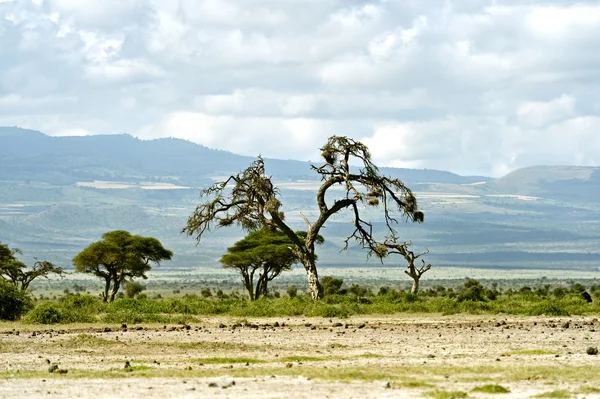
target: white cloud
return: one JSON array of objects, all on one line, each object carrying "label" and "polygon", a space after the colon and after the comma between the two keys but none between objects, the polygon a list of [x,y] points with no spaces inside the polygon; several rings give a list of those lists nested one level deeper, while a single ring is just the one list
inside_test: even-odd
[{"label": "white cloud", "polygon": [[438,1],[332,0],[62,0],[0,1],[0,124],[19,125],[58,134],[130,132],[144,138],[174,136],[243,154],[314,160],[328,135],[339,134],[365,140],[380,165],[438,168],[465,173],[498,175],[523,166],[544,163],[597,164],[600,142],[597,138],[600,82],[600,4],[596,1],[539,0],[534,2],[472,0]]}]

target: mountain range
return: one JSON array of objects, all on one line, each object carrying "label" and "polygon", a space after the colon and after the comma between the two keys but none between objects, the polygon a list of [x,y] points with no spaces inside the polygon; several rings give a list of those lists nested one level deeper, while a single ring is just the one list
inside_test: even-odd
[{"label": "mountain range", "polygon": [[[126,229],[134,233],[157,237],[177,254],[167,268],[179,270],[218,265],[218,257],[244,233],[234,228],[217,230],[196,248],[194,240],[179,233],[199,200],[199,191],[215,181],[245,169],[255,158],[212,149],[183,140],[170,138],[144,141],[125,134],[72,137],[52,137],[37,131],[0,126],[0,241],[23,250],[26,257],[45,259],[67,266],[74,255],[109,230]],[[416,249],[429,249],[428,259],[436,265],[501,268],[549,268],[595,270],[600,263],[600,206],[597,199],[600,194],[600,168],[572,166],[531,166],[496,179],[483,176],[462,176],[445,171],[381,168],[381,173],[400,179],[415,192],[426,217],[424,225],[400,224],[398,229],[402,238],[411,241]],[[310,218],[315,209],[315,194],[319,181],[309,162],[291,160],[265,159],[267,171],[279,187],[287,219],[301,230],[303,223],[300,212]],[[366,256],[358,247],[340,253],[345,235],[352,231],[348,215],[340,214],[331,221],[324,232],[326,243],[320,250],[320,264],[332,266],[365,266]],[[370,210],[366,213],[376,227],[382,222],[380,212]]]}]

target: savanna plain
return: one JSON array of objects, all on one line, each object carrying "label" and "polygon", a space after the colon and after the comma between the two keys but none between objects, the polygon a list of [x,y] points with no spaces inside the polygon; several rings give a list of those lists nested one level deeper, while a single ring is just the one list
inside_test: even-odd
[{"label": "savanna plain", "polygon": [[[405,311],[379,315],[374,311],[381,295],[366,301],[340,298],[310,310],[310,300],[285,298],[257,301],[239,315],[227,308],[227,300],[209,299],[222,308],[206,316],[192,314],[191,304],[210,301],[197,298],[159,300],[161,304],[172,310],[169,314],[156,314],[154,322],[139,321],[126,314],[133,309],[134,315],[156,301],[140,299],[121,299],[99,310],[92,323],[36,324],[31,317],[61,317],[61,309],[80,307],[86,313],[95,313],[91,308],[93,297],[69,295],[55,305],[42,306],[19,322],[0,323],[0,398],[121,398],[209,397],[224,398],[383,398],[389,397],[470,398],[506,397],[517,398],[600,398],[600,368],[596,349],[600,336],[597,303],[587,304],[575,296],[524,303],[521,296],[496,300],[494,305],[459,302],[445,298],[414,299],[397,297],[396,305]],[[288,316],[266,317],[244,315],[273,312],[274,306],[305,306],[302,312],[279,312]],[[501,307],[508,308],[523,304],[522,311],[497,312]],[[451,308],[443,312],[429,312],[441,304]],[[545,311],[556,315],[533,315]],[[116,324],[119,317],[130,322]],[[148,313],[142,320],[152,320]]]}]

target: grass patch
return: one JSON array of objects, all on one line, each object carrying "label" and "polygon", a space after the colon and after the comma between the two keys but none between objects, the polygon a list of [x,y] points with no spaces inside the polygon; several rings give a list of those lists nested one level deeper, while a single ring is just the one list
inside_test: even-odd
[{"label": "grass patch", "polygon": [[525,355],[554,355],[557,353],[556,352],[540,349],[525,349],[523,350],[516,350],[503,353],[499,356]]},{"label": "grass patch", "polygon": [[484,393],[495,394],[505,394],[510,392],[510,390],[500,385],[494,384],[488,384],[472,389],[472,392]]},{"label": "grass patch", "polygon": [[451,399],[468,398],[468,394],[464,392],[460,391],[452,391],[434,390],[436,391],[432,391],[426,392],[425,391],[424,396],[429,397],[435,399]]},{"label": "grass patch", "polygon": [[260,359],[247,357],[213,357],[209,358],[200,358],[195,360],[196,363],[211,364],[253,364],[266,363],[266,361]]},{"label": "grass patch", "polygon": [[578,393],[584,394],[599,394],[600,392],[600,388],[593,387],[589,386],[582,386],[581,388],[580,386]]},{"label": "grass patch", "polygon": [[433,384],[420,381],[408,381],[406,382],[402,382],[396,385],[399,387],[406,388],[435,388],[435,385]]},{"label": "grass patch", "polygon": [[62,345],[63,348],[75,349],[84,347],[86,348],[90,347],[94,348],[98,347],[117,346],[121,346],[125,344],[115,340],[109,340],[91,335],[83,333],[76,336],[63,341],[57,342],[57,344]]},{"label": "grass patch", "polygon": [[254,345],[230,342],[206,341],[199,341],[197,342],[152,342],[144,345],[150,345],[165,348],[174,348],[184,350],[199,350],[214,351],[218,350],[227,351],[262,351],[276,349],[273,345]]},{"label": "grass patch", "polygon": [[568,399],[573,397],[573,393],[569,391],[565,390],[556,390],[552,391],[546,392],[536,395],[535,398],[544,398],[563,399]]},{"label": "grass patch", "polygon": [[328,360],[332,359],[330,358],[310,356],[295,355],[297,356],[289,356],[281,358],[281,361],[286,362],[315,362]]}]

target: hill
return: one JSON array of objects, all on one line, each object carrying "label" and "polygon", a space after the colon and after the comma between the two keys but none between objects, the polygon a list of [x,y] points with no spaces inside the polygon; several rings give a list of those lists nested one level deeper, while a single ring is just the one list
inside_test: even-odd
[{"label": "hill", "polygon": [[[255,159],[213,149],[178,139],[141,140],[125,134],[76,137],[50,137],[40,132],[16,128],[0,128],[0,241],[22,249],[29,258],[36,256],[69,267],[71,258],[88,244],[99,239],[102,233],[114,229],[123,229],[157,238],[176,253],[175,260],[162,267],[179,271],[207,266],[218,267],[218,260],[228,246],[244,235],[235,228],[220,230],[210,234],[199,248],[192,239],[181,234],[181,230],[199,200],[199,190],[220,177],[237,173]],[[599,168],[567,166],[537,166],[518,170],[498,179],[481,176],[460,176],[446,171],[381,168],[382,173],[401,179],[415,191],[427,220],[423,225],[400,224],[398,228],[401,238],[413,241],[416,250],[429,249],[428,259],[436,266],[455,266],[507,268],[548,268],[596,270],[600,262],[600,216],[596,199],[600,191]],[[267,173],[271,174],[280,190],[286,218],[295,228],[302,229],[306,225],[300,214],[309,215],[315,210],[315,193],[320,181],[307,162],[288,160],[266,159]],[[366,254],[357,247],[342,253],[343,240],[352,230],[348,215],[342,213],[328,223],[324,235],[327,243],[318,250],[320,265],[343,267],[364,267]],[[381,210],[368,210],[364,216],[372,221],[376,230],[381,228]],[[387,264],[403,264],[397,259],[388,259]]]}]

